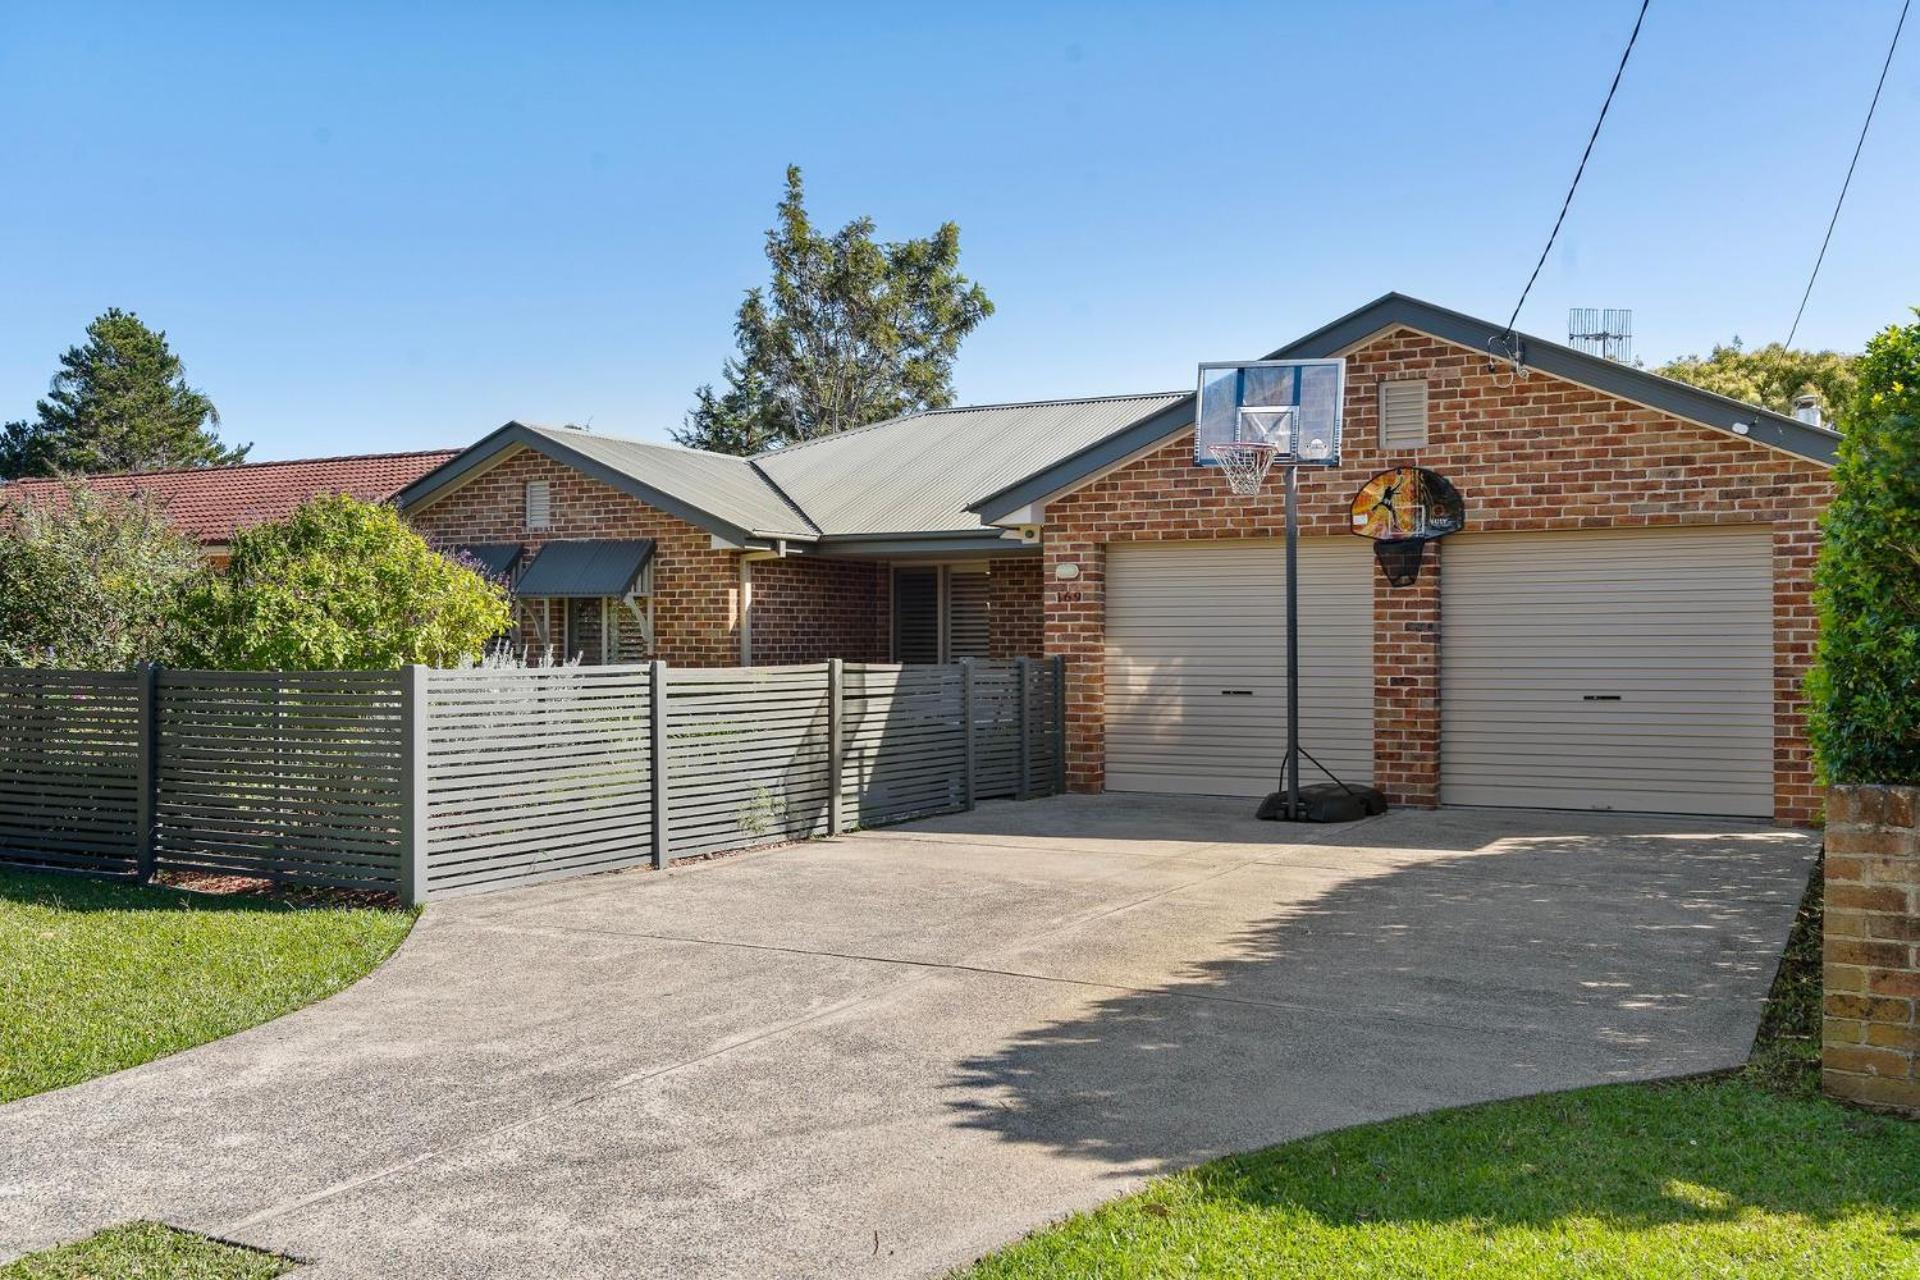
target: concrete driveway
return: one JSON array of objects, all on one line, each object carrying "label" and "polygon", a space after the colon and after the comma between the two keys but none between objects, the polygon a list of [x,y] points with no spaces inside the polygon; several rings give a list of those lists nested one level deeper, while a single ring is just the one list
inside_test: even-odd
[{"label": "concrete driveway", "polygon": [[389,965],[335,999],[214,1045],[0,1110],[0,1258],[145,1216],[311,1259],[306,1276],[934,1276],[1047,1221],[1209,1156],[1407,1112],[1553,1089],[1730,1067],[1742,1061],[1817,844],[1811,834],[1702,820],[1479,810],[1403,812],[1340,828],[1291,828],[1247,820],[1242,802],[1064,796],[658,874],[627,873],[436,906]]}]

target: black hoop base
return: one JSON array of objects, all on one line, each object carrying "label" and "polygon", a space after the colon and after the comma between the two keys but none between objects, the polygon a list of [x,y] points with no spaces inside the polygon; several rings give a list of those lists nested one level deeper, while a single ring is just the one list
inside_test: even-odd
[{"label": "black hoop base", "polygon": [[1388,807],[1383,794],[1373,787],[1328,782],[1308,785],[1300,788],[1300,805],[1294,813],[1288,814],[1287,796],[1284,791],[1276,791],[1265,798],[1256,813],[1258,819],[1266,821],[1290,821],[1320,823],[1346,822],[1386,812]]}]

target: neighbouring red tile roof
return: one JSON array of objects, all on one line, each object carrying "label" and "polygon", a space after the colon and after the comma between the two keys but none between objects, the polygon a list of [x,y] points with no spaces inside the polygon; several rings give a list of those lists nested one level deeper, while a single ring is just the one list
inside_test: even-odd
[{"label": "neighbouring red tile roof", "polygon": [[[401,453],[375,454],[136,473],[83,476],[82,483],[102,493],[148,495],[163,505],[176,526],[205,545],[225,543],[237,529],[287,516],[304,502],[321,494],[345,493],[367,500],[385,500],[458,454],[460,450],[435,450]],[[66,482],[56,479],[30,479],[0,483],[0,501],[61,501]]]}]

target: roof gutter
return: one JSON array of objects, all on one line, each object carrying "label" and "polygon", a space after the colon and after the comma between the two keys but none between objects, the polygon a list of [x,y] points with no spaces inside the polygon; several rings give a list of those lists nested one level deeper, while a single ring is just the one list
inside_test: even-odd
[{"label": "roof gutter", "polygon": [[825,535],[809,550],[822,555],[887,558],[891,557],[957,555],[1004,555],[1035,551],[1034,547],[1009,540],[998,527],[969,530],[947,530],[916,533]]}]

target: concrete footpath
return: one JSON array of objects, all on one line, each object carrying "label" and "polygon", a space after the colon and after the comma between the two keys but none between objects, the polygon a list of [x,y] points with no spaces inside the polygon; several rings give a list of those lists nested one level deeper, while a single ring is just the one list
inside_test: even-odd
[{"label": "concrete footpath", "polygon": [[624,873],[435,906],[389,964],[339,997],[251,1031],[141,1068],[0,1108],[0,1260],[134,1218],[154,1218],[309,1259],[298,1277],[938,1276],[1052,1219],[1217,1154],[1414,1111],[1555,1089],[1724,1068],[1742,1062],[1816,849],[1813,834],[1707,820],[1485,810],[1396,813],[1341,828],[1253,823],[1242,801],[1103,796],[992,804],[978,812],[661,873]]}]

